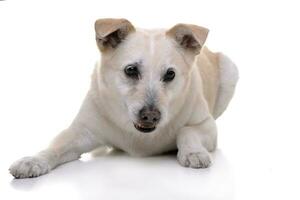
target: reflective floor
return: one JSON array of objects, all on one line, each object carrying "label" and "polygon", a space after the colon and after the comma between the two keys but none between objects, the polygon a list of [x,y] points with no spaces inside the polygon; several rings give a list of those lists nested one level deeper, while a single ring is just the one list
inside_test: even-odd
[{"label": "reflective floor", "polygon": [[37,178],[27,179],[13,179],[10,175],[6,174],[6,170],[1,170],[1,192],[0,199],[5,196],[14,199],[20,198],[33,200],[45,197],[48,199],[87,199],[91,200],[95,199],[135,199],[139,200],[144,199],[212,199],[233,199],[233,179],[232,172],[223,153],[219,150],[213,154],[214,163],[212,167],[208,169],[196,169],[184,168],[178,165],[175,153],[155,157],[143,158],[133,158],[124,153],[118,152],[101,153],[96,156],[85,155],[81,160],[75,161],[61,166],[46,175]]}]

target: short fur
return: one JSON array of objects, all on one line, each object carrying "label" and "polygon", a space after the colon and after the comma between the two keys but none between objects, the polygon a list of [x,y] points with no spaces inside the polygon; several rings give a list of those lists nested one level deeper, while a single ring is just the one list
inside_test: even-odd
[{"label": "short fur", "polygon": [[[210,153],[216,149],[217,141],[217,131],[215,119],[221,115],[226,108],[233,95],[238,76],[238,72],[232,61],[222,53],[214,53],[204,46],[208,32],[207,28],[186,24],[179,24],[168,30],[144,30],[135,28],[127,19],[100,19],[95,22],[96,40],[102,54],[101,61],[96,64],[92,77],[90,89],[77,116],[69,127],[57,136],[48,148],[34,156],[23,158],[13,163],[10,169],[11,174],[17,178],[35,177],[44,174],[59,165],[79,158],[81,154],[91,151],[100,146],[108,146],[125,151],[134,156],[148,156],[162,153],[168,151],[178,149],[177,157],[180,164],[187,167],[200,168],[208,167],[211,163]],[[150,104],[155,106],[161,115],[160,121],[152,132],[148,133],[141,132],[135,128],[134,123],[138,123],[140,110]],[[124,74],[124,66],[137,62],[140,72],[140,79],[132,80]],[[167,83],[161,80],[168,68],[173,68],[176,74],[175,79]]]}]

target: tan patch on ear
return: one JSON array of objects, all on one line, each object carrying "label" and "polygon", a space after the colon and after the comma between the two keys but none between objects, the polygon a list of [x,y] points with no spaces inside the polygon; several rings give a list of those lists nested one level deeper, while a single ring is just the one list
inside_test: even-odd
[{"label": "tan patch on ear", "polygon": [[179,45],[185,49],[194,51],[197,53],[199,53],[202,47],[203,47],[207,37],[209,30],[203,27],[195,25],[187,24],[178,24],[176,25],[166,32],[166,35],[172,37]]},{"label": "tan patch on ear", "polygon": [[122,40],[124,40],[128,34],[135,31],[134,27],[128,20],[124,19],[118,19],[106,18],[104,19],[98,19],[95,23],[95,28],[97,44],[100,50],[104,51],[110,48],[116,48],[118,44],[122,42]]}]

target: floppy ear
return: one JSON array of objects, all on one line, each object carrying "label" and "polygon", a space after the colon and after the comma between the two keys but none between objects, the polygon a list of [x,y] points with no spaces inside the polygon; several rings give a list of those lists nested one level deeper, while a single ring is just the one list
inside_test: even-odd
[{"label": "floppy ear", "polygon": [[134,27],[128,20],[124,19],[118,19],[107,18],[103,19],[98,19],[95,23],[96,40],[99,48],[102,52],[109,49],[113,49],[117,47],[119,43],[120,43],[125,39],[128,34],[135,31]]},{"label": "floppy ear", "polygon": [[167,36],[169,36],[175,40],[180,46],[181,47],[187,50],[189,50],[198,54],[203,46],[206,40],[209,30],[203,27],[201,27],[196,25],[186,24],[178,24],[176,25],[166,32]]}]

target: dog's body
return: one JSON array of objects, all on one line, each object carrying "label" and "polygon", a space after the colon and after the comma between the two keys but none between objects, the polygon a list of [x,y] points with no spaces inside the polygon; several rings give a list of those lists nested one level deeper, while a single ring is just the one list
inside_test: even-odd
[{"label": "dog's body", "polygon": [[178,149],[178,160],[181,165],[197,168],[210,166],[211,161],[209,152],[215,150],[217,142],[217,133],[215,120],[226,108],[233,94],[238,77],[238,73],[234,64],[224,55],[220,53],[213,53],[203,46],[208,31],[204,28],[191,25],[180,24],[167,31],[163,30],[148,31],[144,30],[136,30],[127,20],[119,19],[103,19],[96,22],[96,31],[98,46],[102,53],[102,60],[96,64],[91,83],[91,87],[77,116],[69,128],[62,132],[52,143],[49,148],[32,157],[26,157],[14,163],[10,169],[11,173],[18,178],[34,177],[44,174],[59,165],[79,158],[82,153],[88,152],[100,146],[108,146],[123,150],[134,156],[148,156]]}]

